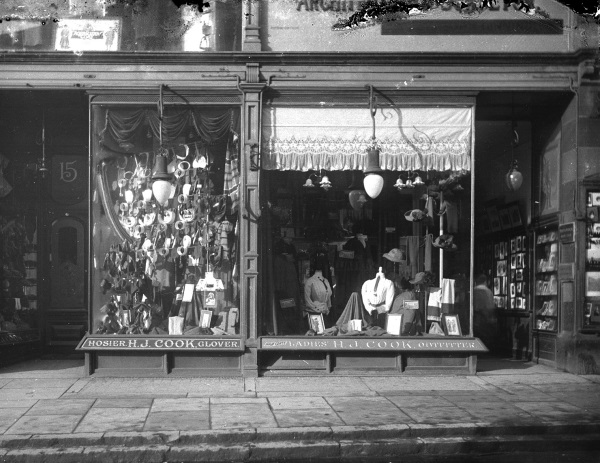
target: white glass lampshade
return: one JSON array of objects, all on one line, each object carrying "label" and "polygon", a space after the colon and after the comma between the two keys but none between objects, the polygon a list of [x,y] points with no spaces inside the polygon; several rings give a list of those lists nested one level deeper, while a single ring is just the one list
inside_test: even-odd
[{"label": "white glass lampshade", "polygon": [[382,190],[384,181],[381,175],[375,174],[367,174],[364,178],[363,182],[365,190],[369,197],[374,198],[378,197]]},{"label": "white glass lampshade", "polygon": [[166,180],[155,180],[152,185],[152,191],[156,200],[160,205],[164,205],[168,200],[171,194],[172,190],[172,186],[170,182]]},{"label": "white glass lampshade", "polygon": [[130,190],[126,190],[124,193],[125,201],[129,204],[131,204],[133,202],[133,198],[134,196],[132,191]]},{"label": "white glass lampshade", "polygon": [[152,200],[152,195],[153,193],[151,189],[149,188],[146,189],[142,191],[142,196],[144,200],[144,201],[149,202]]}]

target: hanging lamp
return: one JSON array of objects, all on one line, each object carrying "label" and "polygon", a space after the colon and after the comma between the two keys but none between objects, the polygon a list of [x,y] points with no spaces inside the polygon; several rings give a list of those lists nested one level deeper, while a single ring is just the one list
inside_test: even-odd
[{"label": "hanging lamp", "polygon": [[163,113],[163,85],[160,83],[158,108],[159,124],[159,150],[155,159],[155,164],[153,176],[152,191],[155,198],[159,205],[164,206],[168,200],[172,191],[172,187],[171,183],[172,175],[167,172],[167,152],[163,147],[162,133]]},{"label": "hanging lamp", "polygon": [[372,198],[378,197],[382,190],[384,181],[380,173],[382,170],[379,165],[379,157],[380,151],[377,145],[375,131],[375,115],[377,110],[375,97],[373,95],[373,85],[368,85],[370,93],[369,104],[373,127],[372,136],[372,144],[367,150],[367,165],[364,171],[365,173],[365,177],[363,183],[366,193]]},{"label": "hanging lamp", "polygon": [[352,172],[352,180],[351,184],[347,187],[345,191],[348,195],[349,202],[352,208],[356,211],[360,211],[368,200],[366,196],[367,194],[363,188],[362,183],[356,172]]},{"label": "hanging lamp", "polygon": [[517,191],[521,186],[523,182],[523,177],[522,173],[518,169],[518,164],[515,158],[514,153],[514,149],[519,143],[519,135],[517,131],[517,125],[514,119],[514,101],[513,99],[511,108],[512,114],[512,130],[513,138],[511,142],[511,162],[508,171],[505,176],[505,182],[509,190],[513,191]]}]

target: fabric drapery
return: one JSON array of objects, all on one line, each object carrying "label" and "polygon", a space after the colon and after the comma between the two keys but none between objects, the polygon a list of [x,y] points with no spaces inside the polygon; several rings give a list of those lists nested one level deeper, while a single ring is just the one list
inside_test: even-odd
[{"label": "fabric drapery", "polygon": [[239,205],[239,187],[240,175],[238,166],[237,143],[234,144],[233,141],[228,141],[226,152],[225,166],[224,171],[224,180],[223,193],[229,197],[230,201],[230,214],[237,212]]},{"label": "fabric drapery", "polygon": [[[167,144],[181,136],[187,136],[192,129],[194,135],[209,143],[224,137],[231,131],[235,129],[234,111],[230,109],[224,110],[219,114],[207,114],[198,109],[185,109],[181,110],[165,111],[162,123],[162,134],[163,144]],[[106,110],[104,126],[100,133],[101,142],[108,135],[119,144],[131,142],[139,134],[140,130],[149,130],[154,138],[160,138],[160,124],[158,112],[154,109],[138,109],[110,108]]]},{"label": "fabric drapery", "polygon": [[[367,162],[366,150],[371,145],[372,123],[369,112],[362,108],[271,108],[263,114],[263,168],[273,170],[364,170]],[[472,108],[405,107],[401,108],[383,108],[376,113],[376,137],[380,150],[380,167],[387,170],[402,171],[411,170],[470,171]]]}]

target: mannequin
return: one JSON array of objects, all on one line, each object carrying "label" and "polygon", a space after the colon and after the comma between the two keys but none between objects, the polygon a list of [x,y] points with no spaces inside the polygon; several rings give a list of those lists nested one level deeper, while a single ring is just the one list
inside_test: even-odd
[{"label": "mannequin", "polygon": [[374,279],[368,280],[363,283],[361,291],[362,298],[365,308],[369,313],[373,319],[373,323],[381,327],[385,327],[385,322],[386,314],[390,311],[394,297],[395,291],[393,281],[386,278],[380,266],[379,270]]},{"label": "mannequin", "polygon": [[318,262],[315,265],[315,271],[313,275],[306,280],[304,287],[305,311],[305,315],[308,313],[321,313],[325,316],[329,314],[331,306],[332,289],[330,283],[323,275],[323,267],[322,263]]}]

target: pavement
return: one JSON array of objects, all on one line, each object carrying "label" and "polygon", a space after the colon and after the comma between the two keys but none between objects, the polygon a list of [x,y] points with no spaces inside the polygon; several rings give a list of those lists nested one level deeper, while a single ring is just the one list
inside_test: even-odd
[{"label": "pavement", "polygon": [[600,375],[576,376],[533,363],[493,359],[480,359],[476,376],[323,376],[239,378],[99,378],[83,376],[83,360],[39,359],[0,369],[0,462],[84,462],[307,461],[442,461],[441,456],[455,456],[460,461],[493,461],[491,457],[516,452],[539,454],[581,452],[585,461],[600,461]]}]

